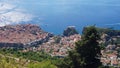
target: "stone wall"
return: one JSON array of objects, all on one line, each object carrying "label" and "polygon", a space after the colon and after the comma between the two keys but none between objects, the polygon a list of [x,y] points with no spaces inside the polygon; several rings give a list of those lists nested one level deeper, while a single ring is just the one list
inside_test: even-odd
[{"label": "stone wall", "polygon": [[0,43],[0,48],[4,48],[2,47],[7,48],[11,47],[18,48],[23,48],[24,45],[20,43]]}]

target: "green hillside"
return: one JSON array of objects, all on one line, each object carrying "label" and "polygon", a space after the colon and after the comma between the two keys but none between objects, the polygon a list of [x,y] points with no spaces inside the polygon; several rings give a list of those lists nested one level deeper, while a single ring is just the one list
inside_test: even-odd
[{"label": "green hillside", "polygon": [[[30,53],[25,53],[23,53],[27,55],[25,55],[23,55],[22,52],[17,53],[19,52],[18,51],[14,51],[11,49],[1,49],[0,52],[0,68],[57,68],[50,59],[46,59],[44,58],[43,60],[42,56],[43,57],[42,55],[41,58],[40,55],[37,55],[34,53],[34,56],[32,52],[31,51],[31,55]],[[29,54],[29,57],[28,55],[26,54]],[[36,57],[38,56],[40,57]],[[12,53],[14,54],[11,54]],[[32,58],[33,57],[35,58]]]}]

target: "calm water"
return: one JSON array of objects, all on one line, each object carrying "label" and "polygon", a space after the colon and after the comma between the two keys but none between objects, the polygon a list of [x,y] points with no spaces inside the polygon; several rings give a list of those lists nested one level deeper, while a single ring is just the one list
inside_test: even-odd
[{"label": "calm water", "polygon": [[77,30],[78,29],[80,33],[83,27],[88,25],[92,25],[96,24],[97,26],[104,27],[116,27],[114,28],[119,29],[120,21],[120,0],[22,0],[16,3],[20,7],[25,9],[29,13],[35,15],[37,19],[33,19],[33,22],[31,23],[39,24],[44,30],[58,34],[62,33],[62,31],[68,26],[72,26],[70,25],[76,26]]}]

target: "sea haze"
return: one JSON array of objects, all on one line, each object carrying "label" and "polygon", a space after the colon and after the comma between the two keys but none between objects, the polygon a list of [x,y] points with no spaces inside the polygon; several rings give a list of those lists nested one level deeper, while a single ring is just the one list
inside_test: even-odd
[{"label": "sea haze", "polygon": [[[19,1],[15,0],[15,3],[11,3],[10,1],[11,4],[16,5],[25,10],[26,10],[27,13],[34,15],[35,18],[32,19],[30,23],[38,24],[45,30],[49,32],[51,32],[55,34],[61,34],[64,29],[68,26],[76,26],[77,30],[78,29],[80,33],[82,29],[85,26],[92,25],[96,24],[96,26],[103,27],[114,27],[115,29],[119,29],[120,21],[120,4],[120,0],[21,0]],[[7,3],[9,3],[7,0]]]}]

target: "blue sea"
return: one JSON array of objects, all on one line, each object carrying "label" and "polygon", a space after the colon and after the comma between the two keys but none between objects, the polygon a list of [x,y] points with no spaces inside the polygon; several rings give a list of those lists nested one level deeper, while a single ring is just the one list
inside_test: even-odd
[{"label": "blue sea", "polygon": [[25,9],[29,13],[35,15],[36,17],[31,23],[40,25],[41,26],[43,30],[56,34],[61,34],[66,27],[69,26],[75,26],[77,30],[81,33],[83,27],[86,26],[91,25],[95,25],[99,27],[114,27],[116,29],[120,29],[120,0],[22,0],[18,3],[17,3],[20,7]]}]

